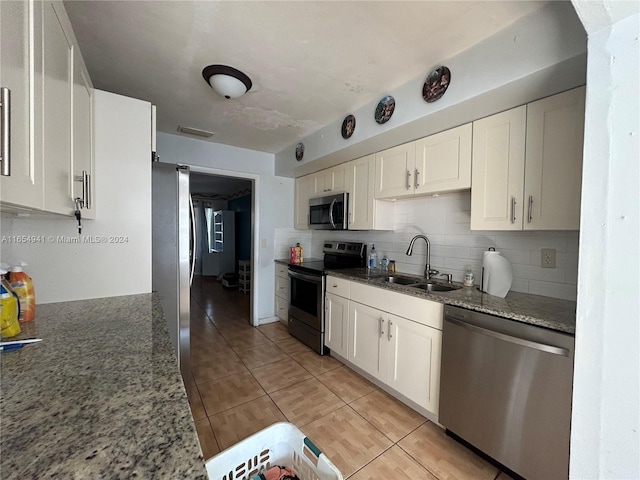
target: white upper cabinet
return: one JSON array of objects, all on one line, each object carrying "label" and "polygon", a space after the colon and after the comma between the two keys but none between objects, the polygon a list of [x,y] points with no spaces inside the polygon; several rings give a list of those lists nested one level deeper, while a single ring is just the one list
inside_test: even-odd
[{"label": "white upper cabinet", "polygon": [[42,154],[44,158],[44,174],[45,188],[44,209],[50,212],[68,214],[73,212],[71,161],[71,109],[73,45],[65,33],[53,4],[48,2],[42,2],[42,41],[42,69],[43,115]]},{"label": "white upper cabinet", "polygon": [[469,189],[471,185],[472,123],[469,123],[416,141],[416,153],[415,166],[413,178],[415,194],[427,194]]},{"label": "white upper cabinet", "polygon": [[390,199],[418,195],[449,192],[471,188],[471,160],[472,124],[466,124],[461,126],[386,150],[375,154],[376,162],[375,199]]},{"label": "white upper cabinet", "polygon": [[391,202],[384,202],[376,200],[374,193],[375,165],[375,157],[373,154],[347,163],[346,174],[347,191],[349,194],[348,203],[349,215],[349,223],[348,228],[352,230],[391,230],[393,226],[395,204]]},{"label": "white upper cabinet", "polygon": [[86,218],[95,218],[93,179],[94,162],[93,153],[93,90],[91,82],[82,58],[78,53],[78,49],[74,47],[73,66],[73,84],[72,99],[73,103],[72,144],[72,162],[73,198],[81,198],[83,205],[82,216]]},{"label": "white upper cabinet", "polygon": [[474,122],[473,131],[473,151],[471,221],[471,230],[577,230],[579,226],[584,116],[584,88],[577,88]]},{"label": "white upper cabinet", "polygon": [[30,34],[30,17],[33,13],[34,6],[32,2],[9,2],[1,1],[0,9],[0,85],[10,97],[10,105],[2,105],[3,122],[8,119],[11,125],[10,146],[10,159],[3,159],[3,164],[9,160],[10,176],[0,176],[1,198],[3,205],[21,206],[34,209],[41,209],[43,205],[43,181],[42,156],[37,158],[30,134],[36,121],[34,109],[35,105],[34,92],[30,87],[33,83],[35,62],[34,55],[34,39]]},{"label": "white upper cabinet", "polygon": [[541,230],[579,230],[584,129],[585,88],[581,87],[564,93],[545,98],[527,105],[526,153],[524,198],[526,215],[524,221],[524,229]]},{"label": "white upper cabinet", "polygon": [[473,158],[471,200],[471,229],[488,230],[522,230],[524,175],[525,138],[526,120],[526,105],[511,110],[476,121],[473,125]]},{"label": "white upper cabinet", "polygon": [[308,175],[295,179],[295,198],[294,213],[295,217],[294,222],[294,227],[297,229],[308,229],[309,213],[309,198],[314,195],[315,187],[315,175]]},{"label": "white upper cabinet", "polygon": [[314,195],[320,195],[324,193],[346,191],[347,188],[346,183],[346,178],[347,164],[342,164],[335,167],[323,170],[314,174],[315,180],[315,184]]},{"label": "white upper cabinet", "polygon": [[[5,208],[33,210],[68,215],[74,214],[74,196],[83,198],[92,191],[93,151],[93,132],[92,87],[81,56],[66,12],[61,2],[41,1],[0,2],[0,47],[1,51],[0,86],[11,89],[11,133],[12,161],[11,176],[2,178],[2,191],[0,200]],[[84,208],[83,217],[92,218],[93,211]],[[82,178],[82,171],[87,173],[87,180],[75,183],[75,178]]]},{"label": "white upper cabinet", "polygon": [[413,172],[415,164],[415,142],[410,142],[405,144],[394,147],[375,154],[375,164],[376,168],[375,179],[374,195],[376,199],[393,198],[407,196],[413,194],[414,185]]}]

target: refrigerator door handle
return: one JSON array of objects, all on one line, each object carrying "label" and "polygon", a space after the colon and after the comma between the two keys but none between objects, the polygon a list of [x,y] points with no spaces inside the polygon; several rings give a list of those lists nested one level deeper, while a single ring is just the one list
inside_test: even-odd
[{"label": "refrigerator door handle", "polygon": [[189,285],[192,286],[193,279],[195,270],[196,256],[196,248],[197,244],[196,235],[196,225],[194,208],[193,201],[191,196],[189,196],[190,215],[190,219],[192,234],[192,253]]}]

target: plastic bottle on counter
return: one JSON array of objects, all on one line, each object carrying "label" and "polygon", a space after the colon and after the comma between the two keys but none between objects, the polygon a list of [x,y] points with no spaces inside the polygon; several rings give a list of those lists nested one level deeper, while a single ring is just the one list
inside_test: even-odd
[{"label": "plastic bottle on counter", "polygon": [[17,335],[22,331],[18,321],[19,311],[19,303],[17,295],[12,290],[6,278],[7,270],[0,268],[0,334],[2,338],[9,338]]},{"label": "plastic bottle on counter", "polygon": [[11,287],[18,297],[20,304],[19,322],[27,322],[32,321],[35,317],[35,293],[32,279],[24,272],[23,268],[27,264],[21,261],[19,265],[13,267],[9,276],[9,282]]},{"label": "plastic bottle on counter", "polygon": [[373,243],[369,254],[368,261],[368,269],[375,269],[377,266],[377,253],[375,249],[375,245]]},{"label": "plastic bottle on counter", "polygon": [[468,287],[472,287],[474,284],[474,276],[473,272],[470,267],[468,267],[464,277],[463,284],[464,286]]}]

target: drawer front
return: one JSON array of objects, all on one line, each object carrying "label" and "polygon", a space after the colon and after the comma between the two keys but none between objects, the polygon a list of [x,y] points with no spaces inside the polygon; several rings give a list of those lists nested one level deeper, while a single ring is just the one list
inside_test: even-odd
[{"label": "drawer front", "polygon": [[275,296],[275,315],[281,319],[287,321],[288,311],[288,300],[279,296]]},{"label": "drawer front", "polygon": [[276,295],[288,301],[289,297],[289,278],[285,277],[275,276],[275,291]]},{"label": "drawer front", "polygon": [[275,272],[276,276],[284,277],[288,277],[288,267],[289,266],[277,263],[275,265]]},{"label": "drawer front", "polygon": [[334,277],[329,275],[326,280],[326,292],[330,293],[346,298],[350,298],[350,287],[351,281],[341,278]]},{"label": "drawer front", "polygon": [[356,282],[351,282],[350,289],[350,299],[357,302],[383,311],[388,312],[389,302],[389,291],[385,289],[370,286]]},{"label": "drawer front", "polygon": [[396,292],[389,292],[389,312],[442,331],[444,305],[436,302]]}]

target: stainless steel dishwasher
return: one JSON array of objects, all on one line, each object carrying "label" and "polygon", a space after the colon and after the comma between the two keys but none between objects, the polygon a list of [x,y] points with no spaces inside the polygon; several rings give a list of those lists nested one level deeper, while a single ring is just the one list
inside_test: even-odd
[{"label": "stainless steel dishwasher", "polygon": [[446,306],[443,333],[439,421],[447,430],[525,478],[534,479],[568,479],[574,343],[574,336],[539,327],[451,306]]}]

